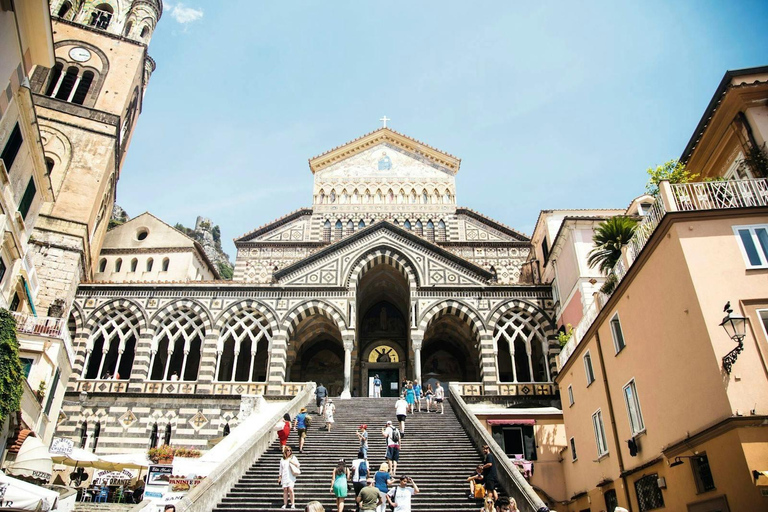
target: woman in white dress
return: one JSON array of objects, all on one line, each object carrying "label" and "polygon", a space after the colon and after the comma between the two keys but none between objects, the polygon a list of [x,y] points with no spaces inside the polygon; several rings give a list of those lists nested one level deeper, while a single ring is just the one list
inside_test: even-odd
[{"label": "woman in white dress", "polygon": [[296,481],[296,477],[300,472],[300,464],[297,458],[293,455],[290,447],[286,447],[281,460],[278,480],[278,484],[282,485],[284,505],[280,508],[287,509],[288,502],[290,496],[291,509],[295,509],[294,485]]},{"label": "woman in white dress", "polygon": [[335,405],[332,400],[333,399],[328,398],[326,404],[324,413],[325,415],[326,429],[329,433],[331,431],[331,427],[335,420],[334,419]]}]

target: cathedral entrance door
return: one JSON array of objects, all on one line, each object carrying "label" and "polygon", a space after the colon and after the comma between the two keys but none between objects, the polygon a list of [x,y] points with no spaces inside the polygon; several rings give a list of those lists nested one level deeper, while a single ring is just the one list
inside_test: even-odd
[{"label": "cathedral entrance door", "polygon": [[369,396],[373,396],[372,390],[374,378],[377,374],[382,382],[382,397],[396,397],[399,393],[399,369],[395,368],[391,369],[376,369],[371,368],[368,370]]}]

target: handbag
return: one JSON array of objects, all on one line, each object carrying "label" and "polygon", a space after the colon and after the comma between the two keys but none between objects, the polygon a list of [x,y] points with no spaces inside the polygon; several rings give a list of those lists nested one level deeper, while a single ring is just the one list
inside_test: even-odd
[{"label": "handbag", "polygon": [[289,468],[291,472],[294,476],[298,476],[301,475],[301,471],[300,466],[296,465],[291,462],[289,462]]}]

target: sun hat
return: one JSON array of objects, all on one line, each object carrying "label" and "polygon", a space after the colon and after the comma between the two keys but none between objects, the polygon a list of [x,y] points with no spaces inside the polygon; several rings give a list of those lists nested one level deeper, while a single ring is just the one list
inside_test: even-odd
[{"label": "sun hat", "polygon": [[306,407],[302,407],[300,411],[300,413],[302,413],[307,412],[307,408]]}]

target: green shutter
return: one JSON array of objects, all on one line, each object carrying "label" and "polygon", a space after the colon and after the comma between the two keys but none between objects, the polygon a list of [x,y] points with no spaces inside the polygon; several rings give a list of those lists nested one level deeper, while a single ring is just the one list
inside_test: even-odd
[{"label": "green shutter", "polygon": [[26,219],[28,213],[32,203],[36,194],[36,187],[34,181],[34,177],[32,177],[29,182],[18,208],[18,210],[22,215],[23,219],[27,220]]}]

